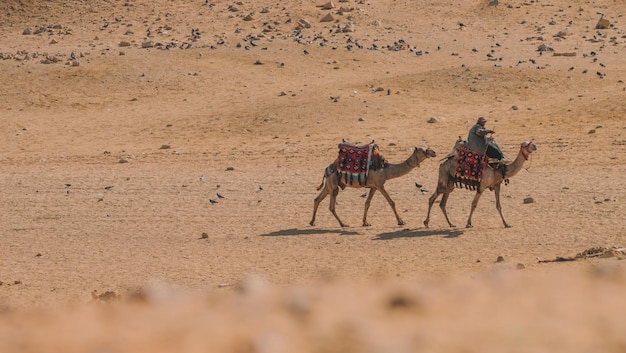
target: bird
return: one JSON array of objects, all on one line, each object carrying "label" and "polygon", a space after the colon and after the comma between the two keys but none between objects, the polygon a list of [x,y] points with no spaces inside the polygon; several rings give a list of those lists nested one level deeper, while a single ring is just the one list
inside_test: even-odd
[{"label": "bird", "polygon": [[217,197],[220,199],[224,199],[225,197],[218,193],[216,193]]},{"label": "bird", "polygon": [[218,202],[218,201],[211,199],[209,199],[210,203],[213,204],[217,204]]}]

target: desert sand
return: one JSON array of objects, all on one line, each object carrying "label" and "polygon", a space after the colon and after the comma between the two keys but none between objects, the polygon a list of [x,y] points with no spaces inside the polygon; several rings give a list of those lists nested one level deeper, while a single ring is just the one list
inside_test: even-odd
[{"label": "desert sand", "polygon": [[[622,247],[626,245],[626,99],[626,3],[618,0],[430,0],[337,0],[332,3],[301,1],[169,1],[165,0],[43,1],[5,0],[0,3],[0,107],[3,124],[0,134],[0,352],[623,352],[626,347],[626,269]],[[436,203],[427,229],[423,223],[441,162],[459,136],[464,138],[478,116],[485,116],[506,156],[515,158],[523,141],[533,141],[538,149],[502,190],[502,210],[511,228],[504,228],[491,190],[484,193],[473,216],[473,228],[464,228],[474,192],[458,189],[451,194],[447,208],[455,227],[449,227]],[[337,157],[337,145],[344,139],[359,144],[374,140],[390,163],[402,163],[415,147],[431,148],[438,153],[405,176],[385,183],[406,225],[399,226],[386,200],[377,193],[368,214],[369,227],[361,227],[365,189],[345,189],[338,194],[337,212],[349,226],[341,228],[323,201],[314,227],[309,222],[325,167]],[[602,249],[602,255],[574,257],[588,249]]]}]

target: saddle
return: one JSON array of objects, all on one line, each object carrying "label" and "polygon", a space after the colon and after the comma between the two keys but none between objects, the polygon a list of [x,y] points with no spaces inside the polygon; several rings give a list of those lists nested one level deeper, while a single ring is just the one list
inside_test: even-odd
[{"label": "saddle", "polygon": [[344,141],[338,145],[339,151],[336,163],[337,167],[337,171],[340,175],[340,185],[343,189],[347,184],[352,185],[357,184],[364,186],[367,182],[367,177],[370,170],[377,170],[385,167],[387,162],[380,152],[378,147],[373,140],[370,144],[358,145]]},{"label": "saddle", "polygon": [[453,180],[458,187],[464,187],[471,190],[476,190],[479,186],[482,179],[482,174],[486,165],[488,160],[486,155],[471,150],[462,142],[458,148],[458,152],[455,157],[456,165],[455,175],[453,176]]}]

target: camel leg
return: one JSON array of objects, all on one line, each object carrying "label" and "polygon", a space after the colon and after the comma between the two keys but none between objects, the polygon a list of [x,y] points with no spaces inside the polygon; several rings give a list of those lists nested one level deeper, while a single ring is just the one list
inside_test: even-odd
[{"label": "camel leg", "polygon": [[336,200],[337,195],[339,191],[339,187],[335,187],[330,194],[330,204],[329,208],[331,213],[332,213],[339,223],[341,227],[347,227],[347,225],[342,222],[338,216],[335,210]]},{"label": "camel leg", "polygon": [[315,224],[316,213],[320,203],[322,202],[329,193],[327,188],[325,186],[324,188],[320,193],[314,200],[314,207],[312,219],[310,222],[311,227],[312,226],[316,225]]},{"label": "camel leg", "polygon": [[396,210],[395,203],[391,198],[384,188],[384,187],[380,186],[379,190],[386,199],[391,207],[396,217],[399,226],[400,225],[404,225],[405,223],[400,217]]},{"label": "camel leg", "polygon": [[500,215],[503,222],[505,228],[510,228],[511,226],[505,220],[502,212],[500,198],[500,188],[501,184],[498,184],[493,187],[495,194],[496,203],[496,207]]},{"label": "camel leg", "polygon": [[370,224],[366,221],[367,217],[368,210],[370,206],[371,201],[376,191],[376,188],[370,188],[370,190],[367,198],[365,204],[363,219],[363,226],[371,226],[371,224]]},{"label": "camel leg", "polygon": [[456,227],[456,225],[452,224],[450,220],[449,219],[446,208],[447,203],[451,190],[446,190],[443,194],[442,199],[440,203],[440,207],[443,213],[446,220],[450,227]]},{"label": "camel leg", "polygon": [[423,223],[424,223],[425,227],[428,228],[429,224],[431,209],[434,203],[438,197],[441,193],[440,189],[438,186],[436,190],[431,196],[429,199],[429,205],[427,213],[427,216]]},{"label": "camel leg", "polygon": [[482,195],[482,191],[480,187],[479,188],[472,202],[471,207],[470,213],[467,221],[466,228],[472,228],[471,220],[472,216],[473,213],[476,208],[478,201]]}]

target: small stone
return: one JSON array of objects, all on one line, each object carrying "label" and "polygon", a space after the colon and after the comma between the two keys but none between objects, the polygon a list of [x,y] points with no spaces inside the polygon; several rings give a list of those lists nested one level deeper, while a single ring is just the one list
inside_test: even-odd
[{"label": "small stone", "polygon": [[523,203],[525,204],[529,204],[534,203],[534,199],[531,197],[526,197],[525,199],[524,197]]},{"label": "small stone", "polygon": [[321,18],[320,21],[321,22],[332,22],[336,19],[329,13],[328,14]]},{"label": "small stone", "polygon": [[504,262],[504,260],[503,256],[498,256],[496,260],[496,263],[503,262]]},{"label": "small stone", "polygon": [[205,232],[204,231],[201,235],[202,240],[203,239],[207,239],[208,238],[208,234]]},{"label": "small stone", "polygon": [[165,144],[161,146],[160,149],[170,149],[171,147],[172,146],[168,145]]},{"label": "small stone", "polygon": [[427,121],[427,123],[435,123],[439,122],[439,118],[438,118],[434,116],[430,118]]},{"label": "small stone", "polygon": [[234,171],[234,167],[228,167],[227,166],[226,171]]},{"label": "small stone", "polygon": [[511,109],[516,111],[517,110],[519,109],[518,106],[514,105],[511,107]]},{"label": "small stone", "polygon": [[519,270],[525,269],[525,265],[521,263],[517,263],[516,268]]},{"label": "small stone", "polygon": [[128,163],[128,160],[124,159],[120,159],[118,162],[122,164],[123,163]]},{"label": "small stone", "polygon": [[127,47],[131,46],[131,43],[127,41],[122,41],[117,45],[120,47]]},{"label": "small stone", "polygon": [[592,129],[588,131],[588,134],[592,134],[596,133],[596,130],[594,129]]}]

